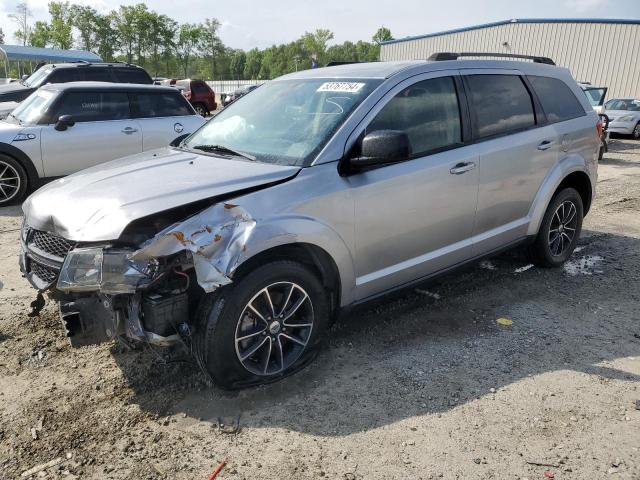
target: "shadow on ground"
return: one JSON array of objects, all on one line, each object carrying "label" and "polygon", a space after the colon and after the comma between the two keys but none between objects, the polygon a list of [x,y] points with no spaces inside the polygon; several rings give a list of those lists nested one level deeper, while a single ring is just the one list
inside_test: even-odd
[{"label": "shadow on ground", "polygon": [[[344,435],[376,428],[414,416],[443,412],[522,379],[547,372],[572,370],[611,379],[639,382],[640,377],[602,365],[606,361],[638,354],[640,347],[639,281],[640,239],[593,232],[584,232],[578,250],[571,259],[570,270],[532,268],[516,272],[528,263],[521,251],[506,254],[418,287],[398,293],[355,311],[331,330],[328,343],[313,364],[293,376],[272,385],[230,393],[207,387],[194,364],[161,363],[155,352],[119,352],[114,348],[115,358],[136,395],[132,400],[147,411],[163,415],[181,412],[195,419],[229,423],[238,419],[243,427],[272,426],[327,436]],[[499,327],[496,318],[506,317],[514,321],[513,327]],[[180,359],[179,353],[164,358]]]}]

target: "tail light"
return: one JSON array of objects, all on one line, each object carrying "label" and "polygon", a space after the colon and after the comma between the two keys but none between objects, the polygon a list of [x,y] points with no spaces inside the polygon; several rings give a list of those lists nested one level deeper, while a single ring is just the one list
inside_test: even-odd
[{"label": "tail light", "polygon": [[602,136],[604,131],[604,127],[603,123],[601,119],[599,119],[596,125],[596,129],[597,137],[600,139]]}]

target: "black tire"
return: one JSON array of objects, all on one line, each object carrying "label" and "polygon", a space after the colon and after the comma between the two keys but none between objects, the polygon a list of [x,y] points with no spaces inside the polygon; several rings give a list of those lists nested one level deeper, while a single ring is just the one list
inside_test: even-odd
[{"label": "black tire", "polygon": [[632,138],[636,140],[640,140],[640,122],[638,122],[635,127],[631,135]]},{"label": "black tire", "polygon": [[[305,266],[294,261],[278,260],[261,266],[215,292],[204,297],[199,307],[195,345],[199,359],[210,375],[215,384],[225,389],[237,389],[272,382],[298,371],[313,359],[323,338],[329,322],[330,304],[327,292],[314,272]],[[277,316],[263,322],[251,311],[247,310],[249,302],[254,299],[254,305],[260,310],[257,301],[266,301],[260,292],[269,286],[274,313],[282,307],[281,313],[285,311],[290,297],[293,302],[297,297],[282,295],[278,296],[278,287],[290,282],[300,287],[309,297],[296,311],[308,315],[310,302],[312,327],[295,336],[306,340],[306,346],[302,347],[286,338],[294,332],[302,332],[301,328],[281,325],[282,330],[278,329],[273,333],[269,326]],[[251,350],[262,341],[266,346],[244,363],[240,360],[241,354]],[[245,336],[250,330],[241,331],[248,321],[253,322],[255,329],[250,340],[235,341]],[[270,369],[275,373],[257,374],[254,370],[263,370],[263,364],[256,360],[257,356],[266,359],[264,370]],[[286,356],[276,355],[281,351],[288,354],[287,361],[283,360]],[[302,292],[296,290],[295,294],[303,298]],[[266,334],[258,332],[264,327]],[[275,352],[272,359],[272,346]],[[280,341],[280,348],[275,344]],[[276,371],[281,366],[283,371]]]},{"label": "black tire", "polygon": [[28,177],[26,172],[22,165],[12,157],[0,154],[0,207],[6,206],[21,201],[24,197],[27,191],[28,183]]},{"label": "black tire", "polygon": [[204,117],[206,117],[208,114],[207,108],[202,104],[200,103],[198,103],[194,105],[194,108],[198,114]]},{"label": "black tire", "polygon": [[605,151],[605,146],[603,145],[601,145],[599,149],[598,157],[598,161],[601,161],[604,155]]},{"label": "black tire", "polygon": [[[572,188],[566,188],[557,193],[551,201],[544,216],[537,236],[530,248],[530,255],[535,264],[542,267],[559,267],[571,256],[580,236],[584,211],[583,202],[578,192]],[[575,217],[571,217],[571,208],[575,208]],[[570,229],[573,229],[573,234],[569,239]],[[560,236],[559,240],[554,233]],[[562,247],[559,246],[562,241]]]}]

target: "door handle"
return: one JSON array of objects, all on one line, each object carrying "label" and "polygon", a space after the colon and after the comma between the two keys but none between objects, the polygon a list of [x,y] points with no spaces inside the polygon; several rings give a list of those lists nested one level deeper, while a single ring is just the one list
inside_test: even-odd
[{"label": "door handle", "polygon": [[472,162],[469,162],[465,163],[460,163],[456,165],[452,168],[450,169],[450,173],[455,175],[459,175],[472,170],[476,168],[476,164]]},{"label": "door handle", "polygon": [[122,128],[121,132],[127,134],[129,134],[136,133],[138,130],[134,128],[130,127],[127,127],[123,129]]},{"label": "door handle", "polygon": [[553,141],[545,140],[538,145],[537,149],[541,151],[548,150],[552,146],[554,142]]}]

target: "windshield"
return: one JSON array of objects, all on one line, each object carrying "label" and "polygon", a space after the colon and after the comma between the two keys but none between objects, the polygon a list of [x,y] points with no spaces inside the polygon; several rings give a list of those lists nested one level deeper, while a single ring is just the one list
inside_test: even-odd
[{"label": "windshield", "polygon": [[36,124],[38,121],[50,106],[56,96],[57,92],[49,90],[38,90],[31,95],[26,99],[10,114],[9,119],[13,118],[23,124]]},{"label": "windshield", "polygon": [[640,111],[640,100],[623,99],[621,100],[613,100],[607,103],[606,107],[610,110],[633,111]]},{"label": "windshield", "polygon": [[286,80],[269,82],[229,106],[192,135],[184,144],[184,148],[195,149],[204,146],[218,146],[248,154],[261,162],[277,164],[307,166],[354,109],[367,97],[381,81],[365,79],[328,81],[324,79],[306,79],[302,80]]},{"label": "windshield", "polygon": [[604,88],[590,88],[584,90],[588,100],[592,107],[597,106],[601,106],[603,103],[605,95],[607,90]]},{"label": "windshield", "polygon": [[39,69],[30,76],[25,80],[23,81],[23,85],[32,88],[36,88],[40,86],[48,75],[52,72],[52,67],[46,68],[43,67]]}]

